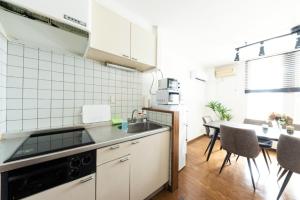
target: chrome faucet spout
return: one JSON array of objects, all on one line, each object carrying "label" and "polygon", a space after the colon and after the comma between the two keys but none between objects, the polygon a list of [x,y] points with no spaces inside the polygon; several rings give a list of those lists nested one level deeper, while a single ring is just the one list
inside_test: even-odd
[{"label": "chrome faucet spout", "polygon": [[135,109],[132,111],[131,120],[132,121],[133,121],[134,113],[139,111],[137,110],[139,109]]}]

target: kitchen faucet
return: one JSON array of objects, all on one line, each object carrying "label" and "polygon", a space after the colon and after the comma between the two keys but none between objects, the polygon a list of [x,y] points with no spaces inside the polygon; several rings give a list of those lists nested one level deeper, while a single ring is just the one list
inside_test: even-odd
[{"label": "kitchen faucet", "polygon": [[128,120],[128,121],[133,123],[133,122],[137,121],[134,119],[134,113],[139,111],[137,110],[139,109],[134,109],[132,112],[131,119]]}]

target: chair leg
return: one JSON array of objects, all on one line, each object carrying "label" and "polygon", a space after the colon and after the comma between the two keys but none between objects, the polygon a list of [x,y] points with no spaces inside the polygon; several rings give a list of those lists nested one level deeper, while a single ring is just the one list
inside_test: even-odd
[{"label": "chair leg", "polygon": [[277,200],[279,200],[281,196],[289,181],[293,173],[292,171],[289,171],[287,175],[281,188],[277,197]]},{"label": "chair leg", "polygon": [[269,172],[270,174],[270,170],[268,162],[266,156],[265,150],[262,148],[262,152],[267,166]]},{"label": "chair leg", "polygon": [[231,153],[227,152],[227,153],[224,160],[220,169],[219,173],[220,175],[225,165],[230,157]]},{"label": "chair leg", "polygon": [[279,169],[277,173],[277,177],[278,176],[283,168],[281,167],[279,167]]},{"label": "chair leg", "polygon": [[272,164],[272,161],[269,154],[268,150],[266,149],[265,151],[268,158],[271,164]]},{"label": "chair leg", "polygon": [[285,169],[284,170],[280,175],[277,180],[278,181],[289,171]]},{"label": "chair leg", "polygon": [[250,158],[247,158],[247,160],[250,172],[251,176],[252,184],[255,191],[256,189],[253,176],[251,165],[250,160]]},{"label": "chair leg", "polygon": [[208,144],[206,149],[204,155],[206,154],[212,142],[212,138],[211,137],[209,144]]},{"label": "chair leg", "polygon": [[255,158],[252,158],[254,164],[257,170],[259,175],[260,175],[260,173],[256,162]]}]

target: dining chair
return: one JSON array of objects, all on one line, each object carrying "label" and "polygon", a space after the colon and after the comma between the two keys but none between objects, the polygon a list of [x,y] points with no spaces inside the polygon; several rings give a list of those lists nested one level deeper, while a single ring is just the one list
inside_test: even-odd
[{"label": "dining chair", "polygon": [[[269,160],[271,164],[272,162],[272,161],[268,151],[269,150],[271,149],[273,145],[273,141],[271,140],[258,138],[259,146],[261,147],[264,158],[269,172],[270,172],[270,169],[269,164],[267,158],[267,156]],[[244,124],[260,125],[258,126],[260,126],[264,124],[268,124],[270,127],[270,123],[266,122],[267,121],[251,119],[246,118],[245,120],[244,118]]]},{"label": "dining chair", "polygon": [[221,125],[220,130],[221,138],[221,142],[223,149],[227,151],[227,155],[226,155],[219,172],[220,175],[226,163],[229,162],[229,157],[230,159],[231,154],[235,154],[239,156],[246,157],[247,159],[249,169],[254,190],[256,189],[255,185],[252,170],[251,163],[250,161],[252,160],[258,172],[259,172],[255,159],[259,154],[261,150],[260,146],[259,146],[257,137],[255,131],[251,129],[248,129],[233,127],[225,125]]},{"label": "dining chair", "polygon": [[287,171],[287,174],[279,192],[276,200],[280,199],[280,198],[288,183],[293,173],[297,173],[300,174],[300,156],[299,158],[300,152],[300,138],[295,137],[285,134],[281,134],[278,142],[277,151],[277,159],[279,164],[283,169]]},{"label": "dining chair", "polygon": [[[212,122],[213,120],[211,116],[203,116],[202,118],[203,124],[205,124],[209,122]],[[208,135],[209,137],[211,130],[210,132],[210,128],[209,127],[205,127],[207,137]]]},{"label": "dining chair", "polygon": [[[213,139],[213,135],[212,130],[208,127],[204,126],[206,131],[206,135],[210,137],[210,141],[209,142],[204,153],[204,155],[206,154],[209,148],[212,143]],[[205,124],[213,121],[212,117],[210,116],[203,116],[202,118],[203,124]]]},{"label": "dining chair", "polygon": [[300,131],[300,124],[295,124],[293,125],[295,129],[295,131]]}]

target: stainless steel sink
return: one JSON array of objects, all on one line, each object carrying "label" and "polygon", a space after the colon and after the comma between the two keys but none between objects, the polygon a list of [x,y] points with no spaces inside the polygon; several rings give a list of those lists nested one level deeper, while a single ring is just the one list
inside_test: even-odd
[{"label": "stainless steel sink", "polygon": [[[129,124],[128,127],[127,133],[130,133],[135,134],[144,132],[158,129],[162,128],[163,126],[150,122],[146,122],[142,123],[137,123]],[[122,126],[118,126],[119,129],[122,129]]]}]

